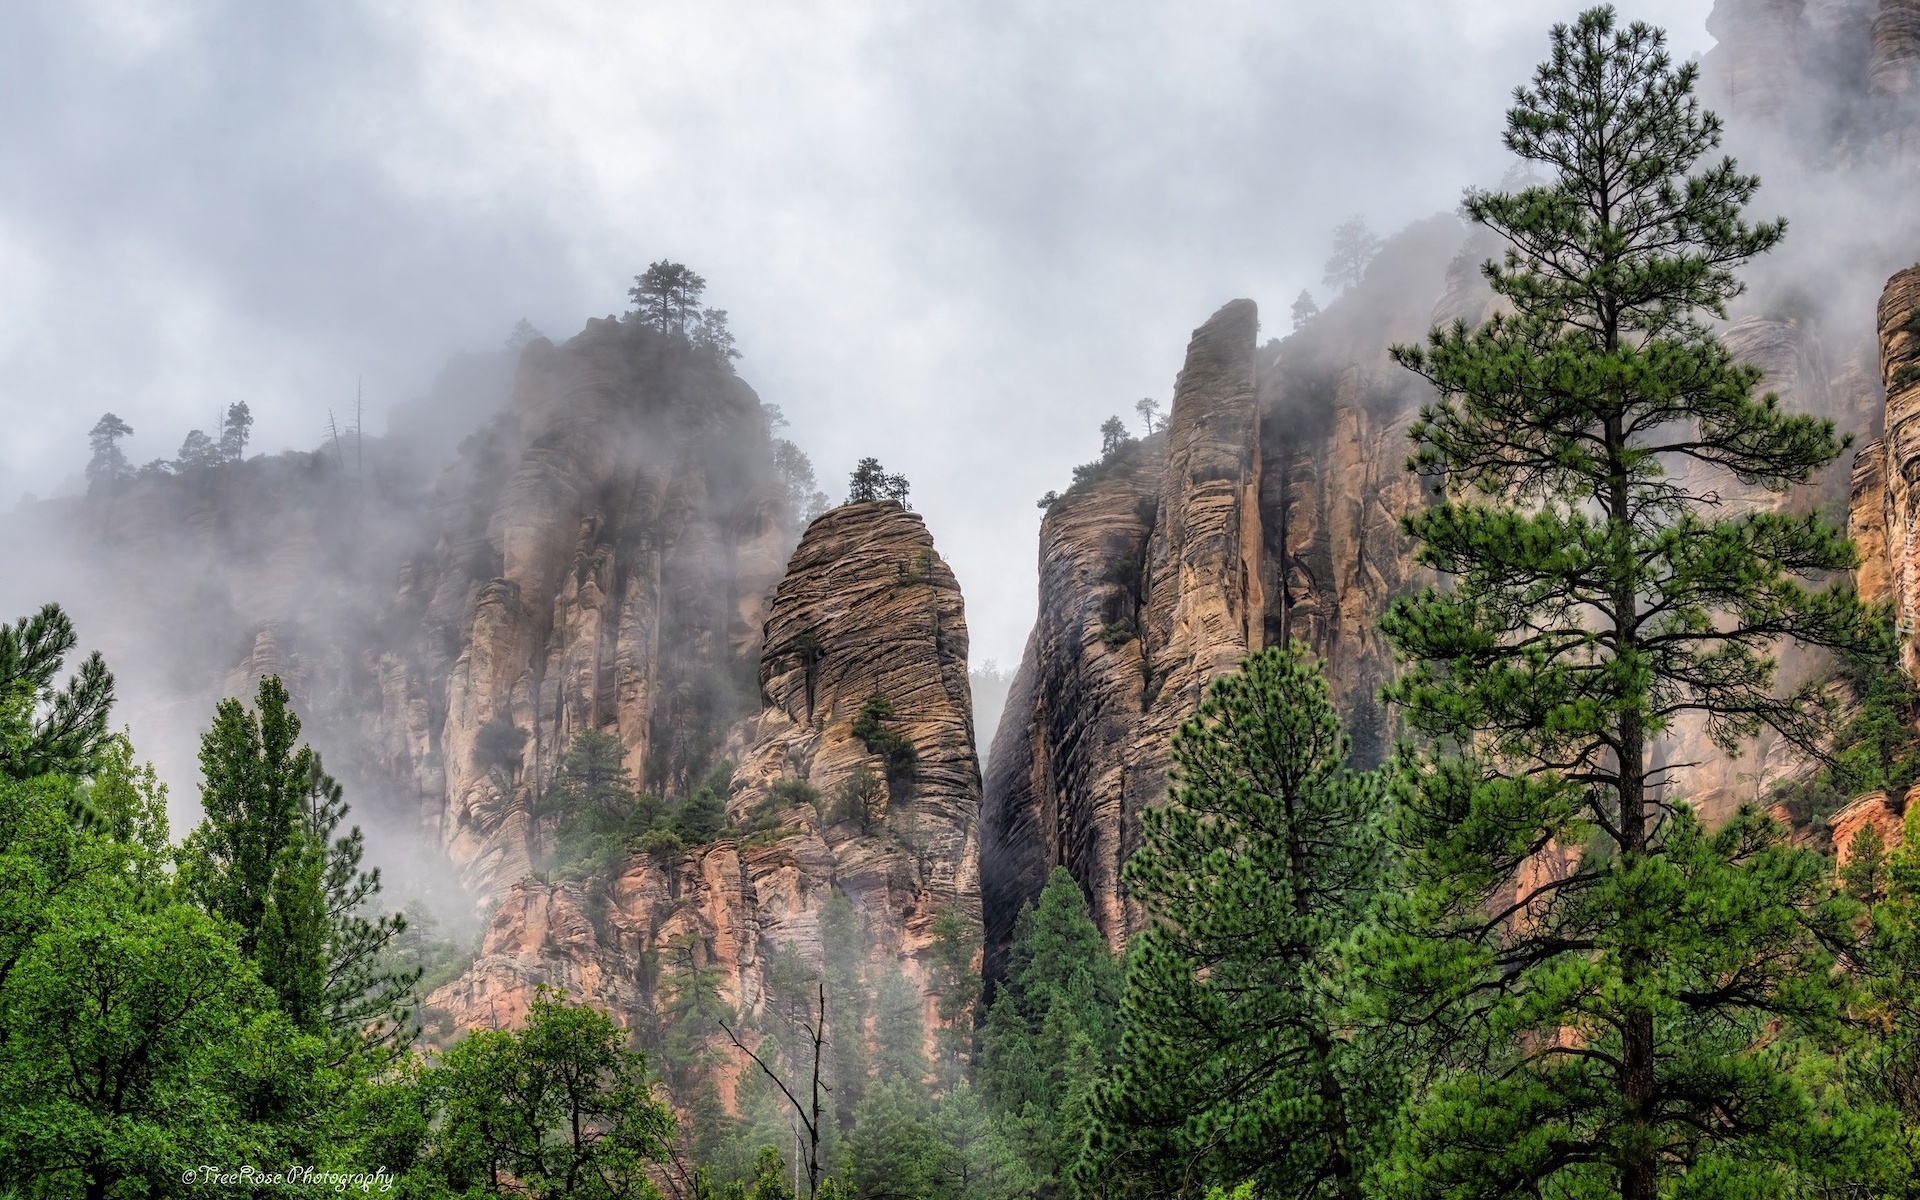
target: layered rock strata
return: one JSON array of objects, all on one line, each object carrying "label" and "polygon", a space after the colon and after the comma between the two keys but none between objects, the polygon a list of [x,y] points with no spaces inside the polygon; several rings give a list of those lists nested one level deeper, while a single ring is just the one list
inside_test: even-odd
[{"label": "layered rock strata", "polygon": [[[977,830],[981,790],[972,732],[964,608],[957,584],[918,516],[888,501],[835,508],[809,526],[770,601],[759,662],[760,710],[729,729],[723,752],[737,764],[727,808],[737,824],[757,829],[665,858],[634,854],[608,880],[555,884],[527,878],[505,889],[472,969],[428,999],[445,1032],[519,1020],[539,984],[559,986],[637,1024],[655,1010],[652,972],[673,969],[678,956],[717,972],[722,1000],[752,1012],[767,992],[763,969],[776,945],[788,945],[815,969],[821,962],[821,913],[835,889],[844,893],[861,919],[875,964],[899,960],[923,987],[933,922],[947,912],[978,924]],[[869,744],[855,725],[875,696],[887,702],[880,728],[914,748],[911,771]]]},{"label": "layered rock strata", "polygon": [[1902,655],[1910,672],[1920,673],[1920,651],[1916,650],[1913,633],[1920,620],[1920,269],[1920,265],[1895,274],[1887,283],[1877,309],[1880,379],[1886,394],[1883,438],[1865,445],[1856,456],[1849,522],[1863,558],[1857,578],[1864,596],[1891,601],[1902,640]]},{"label": "layered rock strata", "polygon": [[1166,427],[1090,482],[1075,486],[1049,509],[1041,528],[1039,610],[990,755],[981,838],[982,897],[991,975],[997,969],[1020,905],[1037,893],[1052,865],[1065,864],[1086,890],[1102,933],[1117,947],[1137,924],[1120,873],[1139,840],[1139,815],[1165,795],[1170,735],[1198,706],[1208,683],[1264,647],[1299,638],[1327,659],[1337,698],[1349,716],[1361,759],[1376,758],[1390,739],[1376,696],[1390,663],[1373,625],[1388,598],[1413,575],[1398,519],[1420,502],[1420,483],[1401,470],[1405,432],[1418,395],[1385,356],[1386,344],[1423,335],[1441,292],[1449,316],[1484,309],[1485,298],[1463,271],[1447,285],[1447,263],[1461,245],[1458,225],[1442,218],[1397,238],[1359,289],[1291,338],[1259,347],[1253,302],[1234,300],[1193,332]]},{"label": "layered rock strata", "polygon": [[[1380,760],[1396,732],[1377,696],[1395,667],[1377,621],[1394,595],[1423,581],[1400,521],[1425,503],[1425,482],[1406,470],[1407,433],[1427,392],[1384,353],[1388,345],[1419,340],[1431,323],[1484,320],[1496,306],[1475,268],[1497,248],[1440,220],[1395,239],[1360,286],[1290,338],[1256,349],[1255,314],[1246,300],[1226,305],[1192,336],[1166,432],[1141,445],[1125,467],[1067,491],[1041,523],[1039,609],[991,754],[982,821],[982,891],[990,974],[997,970],[1017,912],[1055,864],[1065,864],[1087,892],[1099,927],[1117,947],[1137,924],[1122,882],[1122,866],[1138,843],[1141,811],[1165,797],[1170,734],[1197,707],[1207,683],[1261,648],[1301,640],[1322,657],[1361,765]],[[1726,329],[1726,345],[1788,409],[1832,415],[1844,429],[1874,426],[1879,390],[1850,364],[1837,369],[1808,318],[1790,314],[1747,317]],[[1704,728],[1688,726],[1659,748],[1672,788],[1714,821],[1810,767],[1782,743],[1766,739],[1735,760],[1712,748]],[[1848,505],[1848,478],[1834,470],[1788,501],[1835,512]],[[1715,479],[1712,487],[1732,506],[1778,504],[1782,498]],[[1816,657],[1796,654],[1784,666],[1791,676],[1822,668]]]}]

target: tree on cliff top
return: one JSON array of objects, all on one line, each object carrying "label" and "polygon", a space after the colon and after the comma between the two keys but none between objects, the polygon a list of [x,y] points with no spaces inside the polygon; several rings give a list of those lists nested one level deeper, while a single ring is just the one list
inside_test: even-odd
[{"label": "tree on cliff top", "polygon": [[850,476],[848,504],[888,500],[906,507],[910,486],[904,475],[887,473],[877,458],[868,457],[861,459]]},{"label": "tree on cliff top", "polygon": [[1375,949],[1382,1017],[1423,1033],[1437,1074],[1408,1121],[1385,1179],[1401,1195],[1779,1195],[1791,1170],[1817,1171],[1831,1161],[1836,1129],[1819,1127],[1783,1039],[1832,1031],[1844,992],[1830,949],[1848,941],[1854,906],[1832,894],[1825,865],[1751,808],[1711,833],[1673,790],[1656,742],[1691,715],[1729,752],[1764,726],[1815,754],[1829,714],[1815,688],[1780,694],[1772,648],[1783,638],[1824,647],[1858,646],[1872,637],[1848,582],[1808,586],[1855,564],[1850,543],[1815,515],[1722,506],[1713,475],[1783,492],[1832,462],[1844,447],[1830,421],[1785,413],[1703,323],[1742,290],[1734,270],[1780,241],[1784,226],[1741,218],[1759,183],[1713,152],[1722,126],[1693,96],[1697,66],[1672,64],[1661,32],[1597,8],[1552,31],[1552,53],[1509,110],[1505,145],[1552,176],[1515,193],[1469,192],[1465,212],[1510,243],[1485,275],[1513,310],[1471,330],[1461,322],[1394,356],[1440,392],[1415,424],[1411,468],[1440,481],[1437,504],[1405,520],[1422,562],[1451,581],[1395,600],[1382,626],[1411,668],[1386,694],[1436,749],[1397,820],[1411,895],[1389,906]]},{"label": "tree on cliff top", "polygon": [[706,280],[683,264],[663,260],[651,264],[645,273],[635,278],[635,286],[628,291],[635,305],[629,316],[641,324],[661,332],[686,337],[700,312],[700,302],[706,287]]},{"label": "tree on cliff top", "polygon": [[[1363,218],[1356,215],[1335,229],[1332,253],[1325,266],[1323,283],[1338,290],[1344,290],[1357,285],[1363,279],[1367,267],[1380,250],[1380,240],[1368,228]],[[1301,314],[1297,299],[1294,313],[1297,322]]]},{"label": "tree on cliff top", "polygon": [[219,454],[222,461],[229,462],[242,461],[254,421],[248,405],[243,401],[230,405],[224,418],[219,446]]},{"label": "tree on cliff top", "polygon": [[1308,325],[1320,312],[1319,307],[1308,290],[1303,289],[1293,302],[1290,311],[1292,329],[1296,332]]},{"label": "tree on cliff top", "polygon": [[130,436],[134,431],[130,425],[109,411],[101,417],[89,434],[91,454],[85,473],[91,493],[109,489],[134,472],[119,444],[119,438]]}]

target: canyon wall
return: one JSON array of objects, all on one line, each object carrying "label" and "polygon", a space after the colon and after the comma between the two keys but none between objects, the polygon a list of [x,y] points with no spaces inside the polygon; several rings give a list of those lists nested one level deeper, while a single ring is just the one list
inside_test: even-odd
[{"label": "canyon wall", "polygon": [[[636,1021],[653,1009],[652,978],[674,954],[718,971],[722,998],[749,1011],[760,1002],[769,947],[783,943],[819,966],[821,909],[836,888],[853,902],[876,962],[904,956],[918,983],[933,921],[950,911],[978,926],[977,823],[981,789],[972,728],[965,616],[958,586],[918,516],[891,502],[845,505],[813,521],[794,550],[759,400],[735,374],[676,340],[605,320],[559,348],[538,340],[526,348],[509,410],[466,446],[436,493],[437,545],[401,570],[401,609],[416,635],[381,658],[382,720],[393,775],[413,780],[421,812],[477,901],[497,900],[474,967],[428,1000],[444,1030],[519,1019],[538,983],[553,983]],[[585,730],[616,738],[637,785],[674,803],[729,762],[728,831],[705,846],[627,854],[607,876],[556,880],[548,865],[561,817],[542,805],[570,745]],[[863,714],[910,752],[911,764],[860,737]]]},{"label": "canyon wall", "polygon": [[605,319],[559,348],[539,339],[523,350],[512,402],[503,416],[470,439],[435,491],[435,546],[402,566],[395,621],[413,635],[380,657],[383,744],[392,777],[413,781],[423,822],[434,832],[474,896],[491,896],[532,870],[533,808],[575,735],[593,729],[618,738],[635,779],[659,791],[683,793],[714,759],[731,721],[753,706],[761,622],[788,542],[764,419],[756,396],[731,370],[652,330]]},{"label": "canyon wall", "polygon": [[[832,509],[809,527],[771,601],[758,673],[763,707],[730,728],[723,751],[737,764],[727,808],[738,826],[754,830],[663,856],[633,853],[603,879],[523,878],[503,889],[477,959],[463,976],[426,999],[438,1034],[521,1019],[537,985],[550,984],[611,1009],[621,1021],[638,1024],[658,1014],[653,983],[679,963],[716,970],[720,997],[743,1011],[754,1011],[766,996],[765,968],[776,946],[788,946],[813,968],[821,965],[821,912],[837,888],[861,918],[874,964],[900,962],[924,988],[934,920],[953,912],[977,927],[979,908],[976,838],[980,794],[967,679],[967,633],[959,588],[918,516],[886,501]],[[891,713],[881,725],[916,748],[913,770],[896,772],[855,730],[864,705],[884,696]],[[847,799],[863,779],[877,787],[863,803]]]},{"label": "canyon wall", "polygon": [[1884,435],[1862,447],[1855,458],[1849,523],[1863,560],[1856,577],[1864,599],[1891,603],[1902,640],[1902,655],[1909,671],[1920,675],[1920,655],[1912,636],[1920,617],[1920,453],[1920,265],[1895,274],[1882,293],[1878,307],[1880,382],[1885,392]]},{"label": "canyon wall", "polygon": [[1421,501],[1419,482],[1402,471],[1406,431],[1420,394],[1385,355],[1389,343],[1419,339],[1434,317],[1484,306],[1484,297],[1457,261],[1463,236],[1456,221],[1437,217],[1393,238],[1363,283],[1291,337],[1260,345],[1254,303],[1234,300],[1193,332],[1166,425],[1095,479],[1072,488],[1048,509],[1040,534],[1038,614],[990,754],[981,832],[982,894],[990,974],[997,970],[1020,905],[1037,893],[1052,865],[1065,864],[1088,893],[1097,924],[1116,947],[1135,926],[1119,873],[1138,842],[1140,813],[1164,794],[1171,733],[1197,707],[1207,684],[1253,651],[1299,638],[1328,660],[1337,701],[1349,716],[1359,758],[1377,761],[1391,737],[1375,695],[1390,671],[1390,656],[1373,626],[1389,597],[1415,575],[1397,521]]}]

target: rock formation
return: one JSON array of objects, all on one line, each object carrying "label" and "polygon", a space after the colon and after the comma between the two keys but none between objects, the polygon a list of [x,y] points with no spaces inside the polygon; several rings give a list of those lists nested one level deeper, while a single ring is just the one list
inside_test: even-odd
[{"label": "rock formation", "polygon": [[1076,486],[1050,508],[1041,526],[1039,612],[990,755],[981,840],[982,905],[992,974],[1021,904],[1036,894],[1053,864],[1065,864],[1088,892],[1098,924],[1116,946],[1133,927],[1119,872],[1138,842],[1140,813],[1165,794],[1169,736],[1198,705],[1207,684],[1254,651],[1298,637],[1328,659],[1337,698],[1350,717],[1360,757],[1377,758],[1390,738],[1375,696],[1390,663],[1373,621],[1412,571],[1397,520],[1421,501],[1419,484],[1402,470],[1405,429],[1419,394],[1384,355],[1387,344],[1424,334],[1441,293],[1450,316],[1485,304],[1463,271],[1448,281],[1446,266],[1461,244],[1458,224],[1439,218],[1394,239],[1361,286],[1288,340],[1257,347],[1257,314],[1251,301],[1232,301],[1194,332],[1166,426],[1104,476]]},{"label": "rock formation", "polygon": [[1920,504],[1920,398],[1920,266],[1895,274],[1884,289],[1878,307],[1880,380],[1886,392],[1884,436],[1864,446],[1856,456],[1849,522],[1863,557],[1857,580],[1864,596],[1892,601],[1908,670],[1920,673],[1920,656],[1911,637],[1920,615]]},{"label": "rock formation", "polygon": [[[1065,864],[1086,890],[1101,928],[1116,946],[1136,926],[1121,883],[1121,867],[1138,842],[1140,812],[1164,797],[1169,736],[1197,706],[1207,683],[1252,651],[1301,639],[1322,657],[1361,764],[1380,760],[1396,733],[1377,698],[1394,665],[1376,623],[1391,597],[1422,580],[1399,522],[1424,502],[1422,481],[1405,470],[1407,431],[1425,392],[1386,357],[1388,344],[1418,340],[1433,321],[1484,319],[1494,301],[1476,269],[1495,249],[1481,232],[1462,242],[1458,225],[1436,220],[1390,244],[1364,283],[1291,337],[1256,350],[1252,304],[1235,300],[1194,332],[1166,431],[1143,444],[1127,467],[1071,489],[1048,510],[1041,529],[1039,612],[990,757],[982,822],[982,899],[991,975],[1022,903],[1036,893],[1053,864]],[[1849,362],[1837,367],[1811,319],[1782,304],[1779,312],[1749,315],[1726,328],[1725,343],[1789,409],[1833,416],[1846,431],[1878,426],[1879,389]],[[1712,821],[1810,769],[1805,759],[1767,738],[1735,760],[1712,748],[1703,727],[1685,726],[1660,751],[1676,768],[1670,782]],[[1847,476],[1836,468],[1786,500],[1836,513],[1849,506]],[[1782,498],[1715,479],[1716,489],[1732,504],[1778,504]],[[1856,468],[1854,510],[1875,487],[1871,454]],[[1790,675],[1821,669],[1818,657],[1794,652],[1784,666]]]},{"label": "rock formation", "polygon": [[1884,847],[1890,850],[1902,844],[1904,828],[1901,812],[1884,791],[1875,790],[1863,794],[1827,819],[1837,865],[1844,869],[1854,857],[1852,851],[1855,838],[1870,826],[1879,834]]},{"label": "rock formation", "polygon": [[532,870],[533,805],[576,733],[598,729],[618,738],[635,777],[662,791],[681,791],[714,759],[731,720],[748,709],[766,598],[777,578],[786,539],[765,424],[756,396],[739,378],[679,341],[609,319],[595,322],[561,348],[539,339],[525,348],[508,412],[468,442],[436,493],[437,545],[404,566],[399,615],[418,632],[381,658],[382,721],[392,775],[413,781],[421,811],[476,897],[492,895]]},{"label": "rock formation", "polygon": [[[729,1003],[751,1011],[765,994],[764,967],[775,945],[787,945],[816,968],[821,960],[821,912],[834,889],[845,893],[863,920],[874,962],[903,959],[910,976],[924,984],[933,921],[950,911],[978,924],[977,836],[980,795],[967,677],[967,631],[959,588],[918,516],[889,501],[834,508],[809,526],[770,602],[759,661],[760,710],[729,730],[723,752],[738,764],[728,807],[735,821],[758,829],[663,858],[636,853],[609,880],[560,883],[525,878],[505,889],[471,970],[427,999],[443,1032],[519,1020],[539,983],[558,985],[633,1022],[654,1007],[650,975],[677,953],[719,971],[719,993]],[[882,729],[915,749],[910,771],[869,745],[856,728],[864,707],[877,695],[888,702]]]}]

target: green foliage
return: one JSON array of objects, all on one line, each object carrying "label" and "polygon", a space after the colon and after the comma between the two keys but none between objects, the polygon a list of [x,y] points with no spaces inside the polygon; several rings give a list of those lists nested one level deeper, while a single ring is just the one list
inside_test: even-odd
[{"label": "green foliage", "polygon": [[297,746],[302,725],[278,676],[261,679],[252,712],[231,698],[221,702],[201,747],[203,819],[180,850],[180,876],[186,893],[210,914],[234,925],[241,953],[254,960],[288,1016],[302,1031],[392,1037],[404,1029],[417,973],[387,965],[384,952],[407,924],[399,913],[367,918],[365,908],[380,891],[379,872],[361,870],[365,839],[357,826],[336,837],[348,810],[339,785],[325,772],[311,747]]},{"label": "green foliage", "polygon": [[1293,331],[1297,332],[1309,324],[1319,315],[1320,309],[1309,291],[1303,289],[1291,305],[1290,314]]},{"label": "green foliage", "polygon": [[301,800],[312,782],[315,756],[310,748],[297,745],[301,726],[279,677],[264,677],[258,685],[254,712],[231,698],[218,703],[212,728],[203,736],[200,754],[202,823],[191,832],[182,851],[182,878],[190,893],[207,912],[235,925],[243,954],[255,955],[277,871],[300,830]]},{"label": "green foliage", "polygon": [[[1855,846],[1851,884],[1868,875],[1875,877],[1876,886],[1851,888],[1857,897],[1870,902],[1868,935],[1860,959],[1863,967],[1860,990],[1853,996],[1850,1014],[1869,1035],[1858,1040],[1844,1060],[1843,1082],[1849,1097],[1862,1107],[1875,1106],[1897,1114],[1898,1122],[1887,1122],[1906,1134],[1877,1159],[1876,1173],[1911,1180],[1920,1174],[1912,1131],[1920,1125],[1920,810],[1909,809],[1903,843],[1888,856],[1881,847]],[[1858,856],[1863,849],[1874,856],[1864,860]],[[1888,1186],[1885,1194],[1903,1194]]]},{"label": "green foliage", "polygon": [[1165,428],[1166,419],[1159,402],[1150,397],[1144,397],[1135,404],[1135,412],[1142,419],[1145,436],[1149,436]]},{"label": "green foliage", "polygon": [[173,465],[175,473],[184,474],[205,471],[220,465],[223,461],[220,444],[200,429],[191,429],[185,437]]},{"label": "green foliage", "polygon": [[221,462],[236,463],[242,461],[254,421],[248,405],[243,401],[230,405],[223,420],[218,452]]},{"label": "green foliage", "polygon": [[628,313],[629,319],[663,333],[670,333],[686,337],[697,318],[707,281],[685,265],[662,260],[651,264],[645,273],[635,278],[635,286],[628,292],[636,307]]},{"label": "green foliage", "polygon": [[626,317],[635,324],[678,339],[719,366],[729,366],[732,359],[740,358],[725,310],[700,307],[707,281],[685,265],[662,260],[651,264],[645,273],[635,277],[635,284],[628,293],[635,306]]},{"label": "green foliage", "polygon": [[557,829],[550,861],[561,877],[602,882],[614,875],[630,854],[645,854],[665,866],[689,846],[707,845],[730,832],[725,800],[731,787],[731,763],[719,763],[688,796],[676,803],[647,793],[636,794],[630,772],[624,765],[624,749],[617,739],[596,730],[576,735],[541,809],[556,815]]},{"label": "green foliage", "polygon": [[[833,1006],[830,1031],[864,1031],[870,1010],[869,997],[860,977],[867,950],[867,939],[862,920],[844,891],[836,887],[829,895],[820,916],[824,980]],[[847,1122],[863,1098],[870,1064],[864,1036],[832,1035],[827,1048],[829,1074],[836,1113]]]},{"label": "green foliage", "polygon": [[732,763],[722,763],[714,769],[698,788],[675,810],[672,819],[672,830],[687,845],[704,845],[719,838],[727,829],[726,798],[730,791]]},{"label": "green foliage", "polygon": [[651,1093],[645,1054],[627,1048],[627,1034],[597,1009],[566,1004],[557,991],[542,987],[534,1000],[524,1030],[476,1030],[450,1048],[426,1082],[445,1112],[428,1168],[452,1191],[500,1190],[509,1178],[533,1196],[597,1198],[658,1197],[647,1177],[650,1166],[666,1161],[677,1129],[671,1109]]},{"label": "green foliage", "polygon": [[380,870],[363,870],[365,839],[358,825],[339,833],[349,811],[340,785],[324,771],[316,754],[302,808],[301,838],[305,846],[289,855],[293,864],[308,856],[313,863],[302,870],[317,871],[319,912],[310,916],[324,932],[324,1010],[327,1028],[340,1037],[356,1034],[393,1038],[404,1033],[424,967],[393,962],[389,954],[408,927],[408,918],[399,912],[368,916],[368,907],[382,890]]},{"label": "green foliage", "polygon": [[937,1073],[944,1086],[950,1086],[963,1077],[973,1038],[974,1014],[980,993],[980,979],[975,963],[981,948],[978,927],[957,910],[949,909],[939,914],[930,925],[931,943],[929,950],[929,984],[936,998],[938,1063]]},{"label": "green foliage", "polygon": [[861,763],[849,776],[835,795],[832,813],[832,820],[857,822],[863,833],[870,833],[884,818],[886,810],[886,793],[881,778]]},{"label": "green foliage", "polygon": [[477,762],[491,771],[510,772],[520,767],[528,735],[513,722],[511,717],[502,715],[482,726],[475,736],[474,756]]},{"label": "green foliage", "polygon": [[850,477],[847,504],[887,501],[906,507],[911,485],[904,475],[887,473],[877,458],[868,457],[860,460]]},{"label": "green foliage", "polygon": [[920,990],[896,962],[881,969],[875,987],[875,1011],[873,1024],[874,1070],[877,1078],[907,1081],[917,1086],[924,1085],[930,1072],[926,1053],[926,1034]]},{"label": "green foliage", "polygon": [[1017,918],[1005,973],[981,1030],[977,1081],[983,1095],[1004,1118],[1007,1135],[1022,1158],[1026,1174],[1038,1187],[1057,1187],[1083,1145],[1088,1129],[1088,1106],[1095,1081],[1114,1061],[1120,1038],[1121,965],[1094,924],[1081,889],[1064,867],[1055,867],[1036,904],[1025,905]]},{"label": "green foliage", "polygon": [[846,1152],[846,1176],[855,1194],[865,1200],[1015,1200],[1035,1194],[1022,1162],[974,1091],[962,1085],[937,1101],[912,1081],[888,1080],[875,1086],[856,1113]]},{"label": "green foliage", "polygon": [[1783,805],[1799,825],[1823,829],[1827,817],[1864,792],[1879,789],[1899,798],[1920,776],[1920,688],[1884,650],[1893,645],[1893,630],[1886,628],[1876,654],[1843,653],[1828,680],[1841,685],[1847,693],[1848,715],[1831,739],[1827,760],[1810,779],[1781,784],[1768,796],[1768,802]]},{"label": "green foliage", "polygon": [[889,806],[903,802],[909,795],[918,770],[918,750],[908,738],[886,725],[895,715],[890,701],[884,695],[874,694],[863,701],[852,722],[851,731],[865,746],[869,752],[881,758],[887,782]]},{"label": "green foliage", "polygon": [[1133,640],[1138,635],[1131,621],[1123,619],[1102,624],[1100,635],[1101,642],[1110,649],[1117,648]]},{"label": "green foliage", "polygon": [[624,763],[625,749],[617,738],[598,730],[587,730],[575,735],[543,806],[572,815],[577,815],[595,811],[616,819],[624,816],[637,802],[631,773]]},{"label": "green foliage", "polygon": [[1379,1179],[1393,1195],[1776,1195],[1845,1156],[1843,1114],[1824,1121],[1804,1078],[1805,1057],[1835,1036],[1847,989],[1832,950],[1848,942],[1856,905],[1831,891],[1829,867],[1751,810],[1714,833],[1666,794],[1651,745],[1683,714],[1704,714],[1716,742],[1730,751],[1764,725],[1811,750],[1832,724],[1818,687],[1779,689],[1772,650],[1785,637],[1825,647],[1867,647],[1876,635],[1845,583],[1807,584],[1853,566],[1852,547],[1818,517],[1721,503],[1711,488],[1725,477],[1782,492],[1829,464],[1843,448],[1829,421],[1785,413],[1704,324],[1741,290],[1734,270],[1778,241],[1783,227],[1741,218],[1758,182],[1713,152],[1721,125],[1693,99],[1696,65],[1673,65],[1659,32],[1598,8],[1553,31],[1553,53],[1509,111],[1506,146],[1553,177],[1516,193],[1469,193],[1466,213],[1508,240],[1507,256],[1485,272],[1510,311],[1473,330],[1460,323],[1395,356],[1440,391],[1415,425],[1413,468],[1440,481],[1436,504],[1406,521],[1422,562],[1451,582],[1395,600],[1382,627],[1412,667],[1386,693],[1435,748],[1394,819],[1409,893],[1389,899],[1365,952],[1376,1020],[1409,1037],[1429,1073]]},{"label": "green foliage", "polygon": [[326,897],[321,881],[325,865],[324,844],[318,845],[301,830],[296,832],[284,850],[270,882],[257,942],[257,958],[262,981],[275,992],[280,1010],[302,1032],[319,1033],[326,1025],[327,946]]},{"label": "green foliage", "polygon": [[1101,455],[1095,461],[1074,467],[1072,474],[1073,482],[1066,494],[1082,490],[1096,482],[1129,473],[1138,462],[1141,443],[1129,434],[1120,418],[1116,416],[1108,418],[1101,426]]},{"label": "green foliage", "polygon": [[240,1149],[243,1102],[233,1079],[248,1024],[258,1018],[255,977],[216,923],[184,904],[144,913],[115,906],[110,892],[71,897],[9,975],[5,986],[6,1038],[0,1061],[0,1177],[38,1181],[58,1195],[66,1178],[95,1195],[173,1188],[181,1167]]},{"label": "green foliage", "polygon": [[50,772],[84,777],[92,772],[107,735],[107,719],[114,697],[114,680],[97,651],[89,655],[62,688],[55,685],[68,653],[78,644],[71,622],[59,605],[48,603],[32,616],[0,627],[0,776],[23,780]]},{"label": "green foliage", "polygon": [[778,437],[773,443],[773,460],[787,512],[798,525],[804,526],[826,511],[830,504],[828,496],[819,487],[814,467],[810,459],[793,441]]},{"label": "green foliage", "polygon": [[1119,1065],[1094,1099],[1095,1132],[1078,1173],[1083,1189],[1121,1163],[1148,1188],[1246,1181],[1283,1195],[1355,1197],[1389,1115],[1399,1102],[1397,1066],[1376,1039],[1349,1030],[1337,986],[1340,945],[1360,924],[1381,881],[1383,849],[1378,830],[1386,779],[1347,768],[1348,747],[1321,667],[1299,643],[1250,656],[1236,673],[1215,680],[1200,708],[1174,735],[1171,801],[1143,814],[1143,843],[1125,868],[1129,894],[1149,916],[1128,964]]}]

